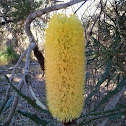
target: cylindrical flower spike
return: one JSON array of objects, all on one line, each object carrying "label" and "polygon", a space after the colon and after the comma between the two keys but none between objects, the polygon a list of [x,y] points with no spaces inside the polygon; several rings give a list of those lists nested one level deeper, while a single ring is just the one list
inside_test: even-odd
[{"label": "cylindrical flower spike", "polygon": [[61,14],[57,14],[59,15],[54,15],[50,20],[50,21],[46,30],[46,34],[45,53],[45,69],[46,83],[47,101],[48,107],[53,117],[62,122],[68,122],[79,117],[81,113],[83,107],[84,101],[84,95],[83,97],[84,89],[84,74],[85,66],[84,61],[85,63],[84,50],[84,35],[83,28],[80,22],[75,15],[71,15],[70,17],[66,17],[68,16]]}]

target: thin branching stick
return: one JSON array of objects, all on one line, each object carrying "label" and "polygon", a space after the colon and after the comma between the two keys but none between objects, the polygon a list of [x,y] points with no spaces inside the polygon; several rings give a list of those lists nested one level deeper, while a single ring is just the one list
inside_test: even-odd
[{"label": "thin branching stick", "polygon": [[66,8],[73,5],[78,3],[81,2],[86,1],[84,0],[70,0],[72,1],[63,4],[53,5],[49,7],[42,9],[38,11],[34,12],[27,17],[25,24],[25,29],[26,33],[29,38],[29,42],[32,43],[33,42],[34,44],[35,40],[32,33],[30,29],[30,25],[33,20],[38,17],[40,17],[45,14],[53,11],[61,9]]},{"label": "thin branching stick", "polygon": [[[19,97],[18,94],[16,94],[13,102],[11,110],[4,124],[2,125],[4,126],[8,126],[10,123],[12,119],[16,109],[18,102]],[[22,77],[22,78],[18,85],[18,88],[20,91],[23,85],[23,81],[24,77]]]},{"label": "thin branching stick", "polygon": [[[26,54],[28,49],[26,49],[20,57],[13,70],[10,78],[10,82],[12,82],[14,78],[15,73],[22,60]],[[10,90],[11,88],[9,84],[8,86],[4,100],[4,101],[1,107],[1,111],[3,109],[9,98],[10,92]]]},{"label": "thin branching stick", "polygon": [[[26,75],[27,76],[29,73],[30,60],[30,56],[31,52],[35,47],[35,43],[31,43],[28,48],[26,55],[26,61],[25,65],[24,74],[20,82],[19,83],[18,88],[20,91],[22,87],[24,83],[23,83]],[[19,98],[17,93],[16,96],[15,96],[11,111],[10,112],[4,124],[2,125],[4,126],[8,126],[10,123],[14,114],[18,103],[18,100]]]}]

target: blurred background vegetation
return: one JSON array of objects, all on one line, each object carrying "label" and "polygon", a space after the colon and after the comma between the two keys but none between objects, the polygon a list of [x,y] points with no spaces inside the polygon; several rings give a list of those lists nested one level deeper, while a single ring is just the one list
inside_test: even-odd
[{"label": "blurred background vegetation", "polygon": [[[103,121],[106,120],[105,126],[113,125],[122,126],[126,126],[126,95],[125,91],[126,87],[126,0],[88,0],[85,4],[89,2],[85,8],[87,9],[82,9],[81,4],[77,4],[77,7],[73,6],[68,9],[62,9],[61,12],[67,12],[71,11],[75,13],[81,21],[84,27],[85,36],[86,40],[86,72],[85,95],[86,99],[85,102],[85,106],[81,116],[78,121],[80,125],[97,126],[103,126]],[[27,48],[28,42],[26,35],[24,31],[24,23],[28,15],[33,12],[51,5],[52,4],[59,4],[55,1],[50,2],[50,0],[0,0],[0,62],[0,66],[2,65],[16,63],[18,59],[25,49]],[[44,50],[44,32],[51,14],[47,14],[39,18],[35,19],[31,25],[31,28],[35,37],[38,46],[40,50]],[[113,107],[115,110],[109,112]],[[23,114],[29,117],[28,113]],[[93,6],[95,9],[91,10]],[[56,11],[52,13],[58,13]],[[1,83],[4,80],[0,80]],[[102,111],[108,111],[105,113]],[[84,116],[86,113],[86,117]]]},{"label": "blurred background vegetation", "polygon": [[[24,31],[24,24],[26,19],[28,15],[37,10],[40,8],[44,8],[47,4],[48,6],[49,1],[45,1],[39,0],[41,1],[31,0],[1,0],[0,3],[0,38],[1,36],[0,45],[0,50],[2,54],[4,52],[8,53],[8,48],[15,51],[18,55],[21,55],[28,45],[28,41],[26,37],[26,35]],[[36,38],[36,42],[40,44],[41,44],[41,48],[43,48],[44,35],[44,31],[47,21],[48,14],[47,14],[43,16],[42,19],[36,19],[32,24],[32,29]],[[7,58],[4,54],[0,59],[1,64],[3,62],[5,61],[1,61],[3,56],[5,56],[5,60]],[[11,56],[14,58],[16,57]],[[45,20],[42,20],[43,18]]]}]

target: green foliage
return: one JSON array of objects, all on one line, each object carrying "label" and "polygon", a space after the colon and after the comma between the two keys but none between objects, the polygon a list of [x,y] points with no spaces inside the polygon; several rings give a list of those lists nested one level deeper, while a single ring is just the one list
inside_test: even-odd
[{"label": "green foliage", "polygon": [[[122,112],[123,111],[114,112],[116,113],[112,112],[110,114],[109,111],[107,111],[99,113],[100,117],[96,117],[97,113],[96,112],[96,116],[94,112],[95,117],[91,119],[90,119],[87,121],[82,121],[79,126],[83,126],[87,124],[89,124],[93,121],[95,121],[101,119],[107,118],[111,119],[109,118],[113,119],[117,119],[121,118],[125,113],[126,115],[126,111]],[[109,114],[103,114],[105,113],[109,113]],[[126,106],[125,107],[126,109]]]},{"label": "green foliage", "polygon": [[25,111],[18,110],[18,113],[22,114],[24,116],[29,118],[38,124],[44,125],[45,126],[52,121],[40,118],[35,114],[30,113]]},{"label": "green foliage", "polygon": [[41,6],[42,2],[42,1],[37,2],[34,0],[15,0],[11,6],[15,9],[14,10],[11,14],[16,17],[16,21],[20,21],[21,20],[26,19],[27,16],[33,12],[38,8]]},{"label": "green foliage", "polygon": [[[106,19],[103,18],[99,19],[98,24],[97,22],[98,30],[97,37],[95,33],[94,33],[87,43],[86,48],[87,65],[92,65],[97,70],[102,70],[102,74],[99,80],[94,88],[90,93],[86,99],[85,101],[85,105],[88,105],[93,96],[97,96],[96,93],[101,91],[99,90],[101,85],[106,87],[110,86],[110,82],[116,84],[116,87],[112,90],[108,91],[106,95],[101,99],[99,103],[96,104],[87,115],[81,116],[84,117],[83,120],[80,125],[84,125],[89,124],[89,125],[94,121],[101,119],[103,119],[102,120],[106,118],[115,120],[120,119],[121,119],[122,116],[126,114],[126,106],[121,105],[120,107],[115,107],[114,109],[107,111],[103,111],[105,110],[105,106],[110,102],[112,98],[118,94],[126,85],[126,71],[125,67],[126,63],[126,36],[125,32],[126,26],[125,22],[126,18],[126,14],[125,11],[122,11],[117,8],[118,5],[116,3],[116,7],[111,9],[111,13],[109,12],[110,8],[107,6],[104,10],[104,15],[106,15]],[[103,83],[105,81],[104,85],[102,85]],[[89,118],[86,117],[90,116],[89,117]]]},{"label": "green foliage", "polygon": [[94,107],[93,111],[96,111],[104,106],[105,104],[106,103],[115,95],[121,90],[122,90],[122,89],[126,84],[126,79],[125,78],[123,79],[118,83],[116,88],[112,91],[108,92],[108,94],[99,102],[97,106]]},{"label": "green foliage", "polygon": [[[94,107],[93,112],[92,110],[89,114],[85,115],[83,115],[79,118],[83,118],[83,120],[80,124],[80,126],[87,125],[85,124],[89,124],[93,121],[96,121],[97,120],[106,118],[115,120],[117,119],[121,119],[123,115],[124,116],[126,113],[126,107],[125,103],[117,106],[117,107],[114,108],[110,110],[105,111],[102,109],[101,108],[104,108],[105,103],[106,103],[115,95],[125,86],[126,82],[126,78],[123,78],[119,83],[116,88],[112,91],[111,91],[100,101],[98,105]],[[100,112],[97,112],[97,110],[98,110],[100,109]],[[87,121],[87,117],[89,117],[88,119]]]},{"label": "green foliage", "polygon": [[[79,118],[81,118],[84,120],[80,122],[79,126],[83,126],[87,124],[89,124],[93,121],[94,121],[105,118],[105,117],[108,118],[115,119],[119,118],[118,119],[125,115],[126,113],[125,108],[126,110],[126,106],[125,104],[123,105],[119,105],[115,108],[110,110],[98,112],[92,112],[86,115],[83,115]],[[55,123],[56,126],[56,122],[54,121],[49,120],[38,117],[37,115],[29,112],[18,110],[18,112],[24,116],[29,118],[38,124],[45,125],[45,126],[51,124]],[[35,108],[37,108],[37,110],[42,110],[42,112],[50,113],[47,111],[41,109],[43,108],[39,108],[36,104],[36,103],[26,96],[19,91],[16,87],[11,84],[8,77],[6,76],[5,76],[8,82],[19,95],[26,100],[29,104]],[[121,88],[116,88],[113,92],[114,94],[112,95],[117,94],[114,92],[119,92],[124,85],[125,85],[126,81],[126,79],[123,79],[118,86]],[[102,100],[103,104],[101,104],[102,106],[104,103],[104,101],[105,100]],[[99,108],[97,107],[100,106],[100,103],[99,105],[95,108]],[[87,117],[91,118],[87,120]],[[107,98],[103,98],[105,99]],[[116,91],[117,90],[119,91]]]},{"label": "green foliage", "polygon": [[6,111],[10,106],[14,99],[13,95],[12,97],[11,95],[10,99],[9,99],[4,107],[3,111]]},{"label": "green foliage", "polygon": [[110,75],[109,76],[109,71],[110,71],[112,66],[112,62],[110,58],[110,61],[108,61],[106,69],[103,75],[101,75],[100,79],[94,88],[94,89],[86,99],[85,101],[85,105],[88,104],[88,103],[92,97],[97,91],[100,87],[100,86]]},{"label": "green foliage", "polygon": [[16,63],[19,57],[19,55],[17,55],[14,49],[12,48],[14,47],[7,47],[5,51],[0,51],[0,64],[3,65],[7,65],[8,63],[13,64],[11,63]]},{"label": "green foliage", "polygon": [[[41,6],[43,2],[42,1],[28,0],[13,0],[13,2],[7,1],[9,2],[2,2],[2,4],[4,8],[7,12],[8,9],[8,16],[13,17],[15,17],[15,20],[16,22],[19,21],[26,19],[26,17],[37,9]],[[6,8],[6,6],[10,7],[10,9]]]},{"label": "green foliage", "polygon": [[[2,105],[4,101],[4,99],[2,102],[0,108],[0,114],[6,111],[10,106],[13,101],[14,97],[12,95],[11,97],[7,102],[4,107],[3,105]],[[3,108],[1,107],[3,106]]]},{"label": "green foliage", "polygon": [[33,107],[42,112],[49,113],[49,111],[43,109],[39,106],[31,99],[27,96],[22,93],[13,85],[11,83],[8,77],[5,75],[6,79],[8,82],[12,87],[18,94],[19,95],[24,99]]},{"label": "green foliage", "polygon": [[[89,104],[93,96],[96,96],[96,93],[101,90],[99,90],[101,85],[105,82],[106,82],[105,87],[110,85],[110,82],[116,84],[116,88],[115,88],[107,93],[100,101],[100,102],[96,104],[88,114],[82,115],[81,115],[79,119],[81,120],[80,125],[79,123],[80,126],[89,125],[94,121],[99,120],[104,120],[105,118],[115,120],[120,119],[123,117],[121,116],[126,116],[126,102],[122,103],[124,104],[116,105],[113,109],[105,111],[105,105],[109,103],[113,97],[117,95],[124,87],[126,83],[126,73],[125,69],[126,61],[126,23],[125,25],[126,18],[125,7],[123,11],[122,10],[118,10],[116,7],[111,9],[105,6],[104,11],[104,15],[106,16],[106,20],[101,18],[97,24],[99,32],[96,36],[94,33],[87,43],[86,48],[87,65],[91,65],[95,67],[96,70],[102,70],[102,74],[99,80],[92,90],[88,96],[85,101],[85,106]],[[24,5],[25,2],[34,2],[32,1],[27,1],[23,0],[23,2],[15,0],[13,13],[17,13],[22,16],[18,18],[17,16],[17,20],[25,19],[26,15],[27,15],[37,8],[35,7],[31,8],[30,3],[28,4],[30,5]],[[6,77],[7,80],[16,92],[23,98],[33,107],[37,109],[37,110],[45,113],[49,113],[50,112],[44,110],[38,106],[35,102],[28,97],[23,94],[14,86],[10,83],[8,78]],[[32,113],[27,112],[19,110],[18,112],[24,116],[25,116],[31,119],[37,123],[43,125],[48,125],[47,120],[40,118],[39,116]],[[20,9],[21,8],[23,8],[24,6],[24,10]],[[50,124],[50,120],[48,120],[49,122]],[[20,4],[15,4],[18,3]]]},{"label": "green foliage", "polygon": [[[5,75],[5,77],[8,82],[11,86],[18,94],[19,95],[29,103],[32,107],[36,109],[40,112],[40,111],[44,113],[49,114],[51,116],[49,111],[47,110],[42,109],[42,108],[35,103],[35,101],[34,101],[27,96],[22,93],[21,94],[21,90],[20,92],[13,84],[12,85],[8,77]],[[53,121],[49,120],[43,119],[32,113],[24,111],[19,110],[18,112],[24,116],[29,118],[38,124],[44,125],[45,126]]]}]

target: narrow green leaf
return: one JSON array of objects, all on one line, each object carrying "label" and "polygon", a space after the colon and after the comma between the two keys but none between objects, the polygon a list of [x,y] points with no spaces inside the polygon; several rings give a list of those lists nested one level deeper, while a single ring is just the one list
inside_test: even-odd
[{"label": "narrow green leaf", "polygon": [[13,101],[14,97],[12,96],[7,102],[5,106],[4,107],[3,111],[7,110]]},{"label": "narrow green leaf", "polygon": [[85,105],[88,104],[88,103],[92,97],[97,91],[102,83],[107,79],[109,75],[109,71],[111,70],[112,64],[112,60],[110,59],[107,64],[107,65],[106,69],[104,73],[100,78],[100,79],[94,88],[94,89],[89,95],[86,99],[85,101]]},{"label": "narrow green leaf", "polygon": [[87,121],[83,122],[80,123],[79,126],[83,126],[92,122],[93,121],[100,119],[100,117],[96,117],[98,118],[94,118]]},{"label": "narrow green leaf", "polygon": [[93,110],[94,111],[96,111],[100,108],[107,102],[108,102],[110,98],[111,98],[115,95],[121,90],[122,90],[122,89],[126,84],[126,80],[124,77],[124,80],[123,78],[114,90],[109,92],[99,103]]},{"label": "narrow green leaf", "polygon": [[113,74],[108,77],[107,84],[106,83],[105,87],[108,87],[110,82],[116,75],[113,71]]},{"label": "narrow green leaf", "polygon": [[98,40],[93,37],[92,38],[96,45],[101,47],[105,50],[107,51],[108,50],[104,47],[105,46],[98,41]]},{"label": "narrow green leaf", "polygon": [[79,118],[87,118],[89,116],[99,116],[112,113],[116,113],[122,109],[126,109],[126,104],[122,105],[119,105],[113,109],[105,111],[97,112],[92,112],[88,114],[80,116]]},{"label": "narrow green leaf", "polygon": [[18,110],[18,113],[22,114],[23,116],[27,117],[32,120],[38,124],[44,125],[45,126],[50,122],[52,121],[44,119],[43,119],[32,113],[24,111]]},{"label": "narrow green leaf", "polygon": [[92,41],[88,41],[86,45],[86,48],[89,47],[89,46],[91,42]]},{"label": "narrow green leaf", "polygon": [[122,112],[118,111],[120,112],[114,113],[113,113],[105,115],[98,117],[90,119],[89,120],[84,122],[83,120],[79,125],[79,126],[83,126],[92,122],[93,121],[95,121],[103,118],[107,118],[110,119],[108,118],[114,119],[115,117],[119,117],[118,118],[125,114],[126,114],[126,111]]},{"label": "narrow green leaf", "polygon": [[6,79],[11,86],[18,94],[19,95],[29,103],[32,107],[36,108],[36,109],[46,113],[50,113],[48,112],[50,111],[42,109],[41,107],[37,105],[34,101],[27,96],[20,92],[15,86],[11,84],[9,79],[5,74]]},{"label": "narrow green leaf", "polygon": [[1,114],[4,108],[3,105],[5,101],[5,99],[3,97],[0,107],[0,114]]}]

